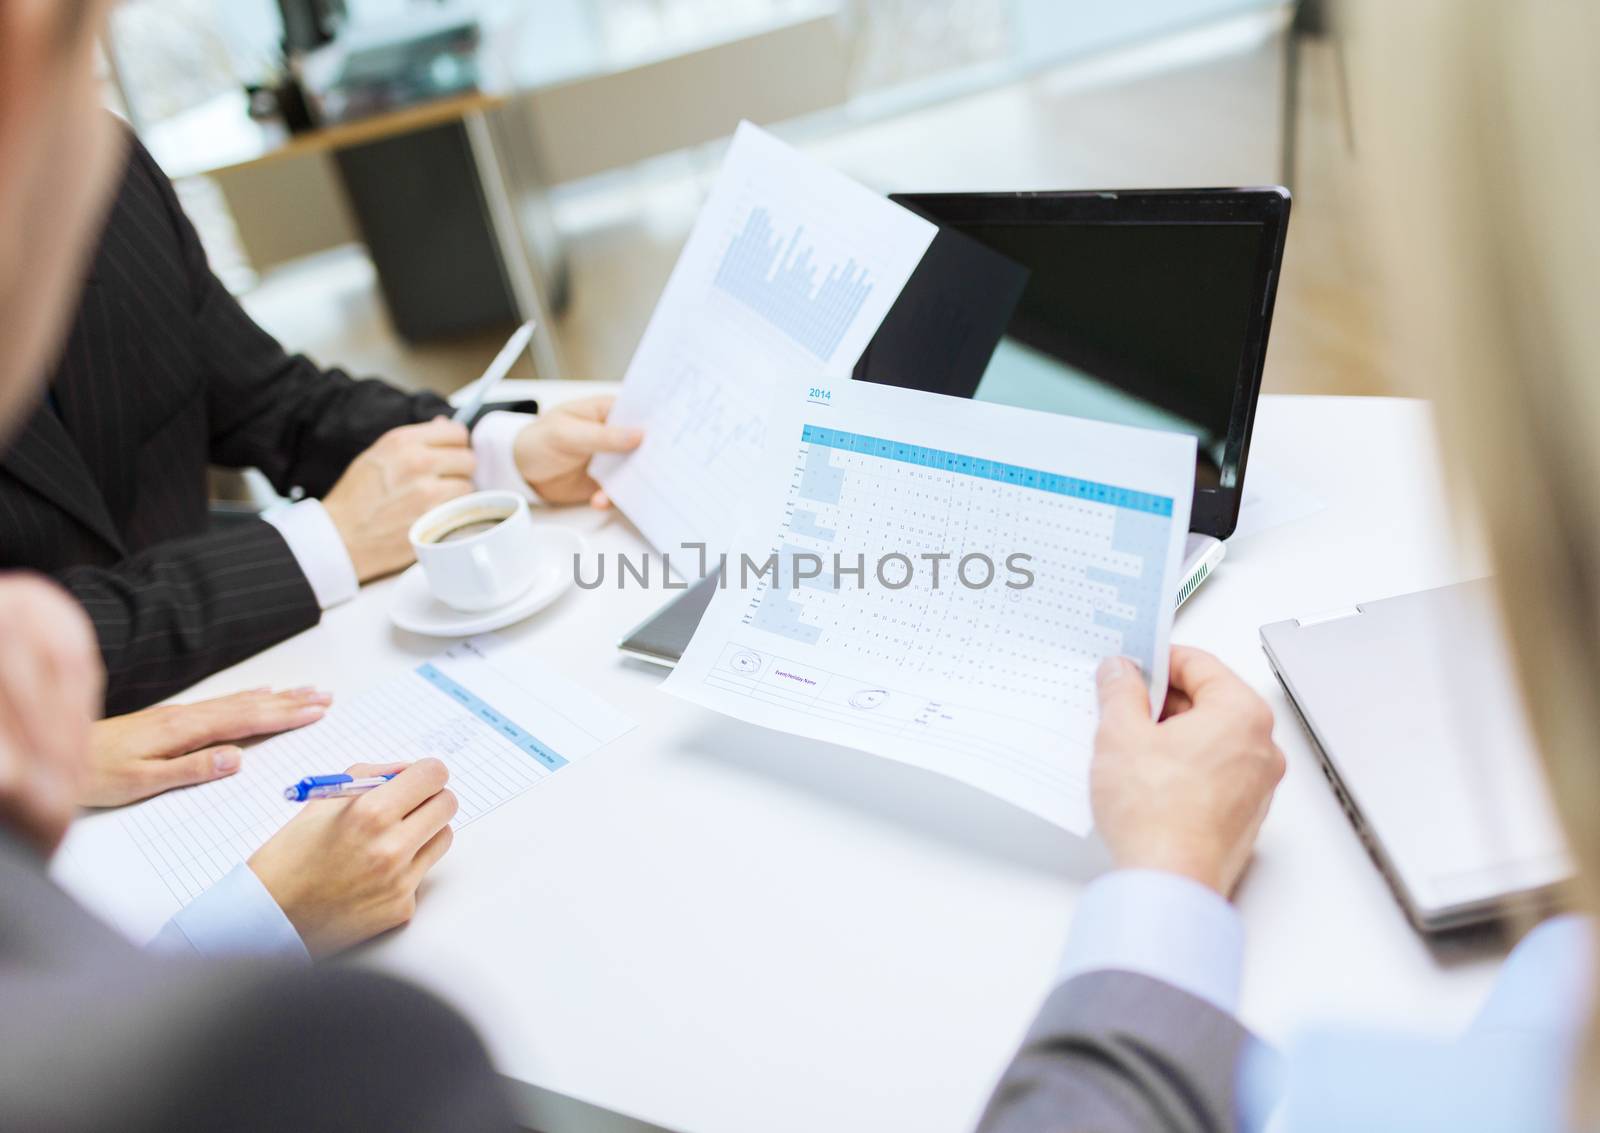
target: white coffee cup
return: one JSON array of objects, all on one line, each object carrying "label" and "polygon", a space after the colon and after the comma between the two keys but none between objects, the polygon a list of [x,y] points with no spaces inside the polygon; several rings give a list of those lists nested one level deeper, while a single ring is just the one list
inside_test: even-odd
[{"label": "white coffee cup", "polygon": [[526,499],[511,491],[481,491],[454,500],[428,511],[412,525],[408,536],[433,594],[440,602],[464,612],[484,611],[502,606],[526,592],[536,578],[537,536]]}]

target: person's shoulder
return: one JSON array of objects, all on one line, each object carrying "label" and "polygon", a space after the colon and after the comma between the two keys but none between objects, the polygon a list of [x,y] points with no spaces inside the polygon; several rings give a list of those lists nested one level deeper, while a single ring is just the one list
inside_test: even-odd
[{"label": "person's shoulder", "polygon": [[1515,1130],[1519,1133],[1561,1133],[1564,1129],[1575,1037],[1559,1032],[1470,1035],[1450,1041],[1355,1029],[1327,1029],[1304,1034],[1289,1045],[1276,1093],[1281,1103],[1274,1107],[1245,1066],[1239,1094],[1248,1107],[1253,1095],[1258,1110],[1278,1108],[1272,1128],[1287,1133],[1341,1133],[1353,1129],[1448,1129],[1458,1133]]},{"label": "person's shoulder", "polygon": [[123,123],[121,127],[126,152],[122,187],[118,198],[125,197],[132,191],[164,198],[171,192],[171,183],[154,156],[132,128]]},{"label": "person's shoulder", "polygon": [[[103,282],[138,280],[149,284],[153,274],[192,272],[195,249],[190,246],[189,225],[174,187],[153,155],[132,129],[123,123],[125,154],[122,176],[104,223],[101,243],[90,276]],[[163,294],[187,294],[187,280],[166,288]],[[122,264],[122,271],[109,270],[110,264]],[[175,248],[183,253],[174,257]]]}]

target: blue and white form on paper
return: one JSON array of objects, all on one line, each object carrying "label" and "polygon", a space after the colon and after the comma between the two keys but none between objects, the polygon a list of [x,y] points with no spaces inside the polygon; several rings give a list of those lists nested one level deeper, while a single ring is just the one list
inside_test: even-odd
[{"label": "blue and white form on paper", "polygon": [[[433,663],[425,663],[415,670],[418,676],[444,693],[485,726],[551,771],[555,771],[566,765],[566,759],[525,729],[509,716],[493,707],[474,691],[451,677]],[[469,643],[459,649],[473,648]],[[520,704],[520,698],[509,703]]]},{"label": "blue and white form on paper", "polygon": [[[1029,528],[1029,552],[1035,557],[1066,548],[1047,534],[1050,527],[1107,510],[1115,517],[1108,551],[1099,562],[1086,562],[1083,569],[1086,582],[1113,588],[1093,611],[1093,626],[1106,633],[1087,632],[1086,644],[1096,643],[1135,660],[1149,673],[1155,661],[1156,616],[1173,507],[1172,498],[949,451],[808,425],[801,432],[807,463],[796,498],[804,507],[796,507],[787,533],[815,538],[836,548],[838,529],[820,527],[825,510],[851,507],[842,497],[859,486],[860,472],[851,481],[849,469],[869,469],[876,481],[863,490],[881,498],[884,478],[950,485],[950,508],[962,508],[964,524],[975,507],[987,506],[983,487],[963,485],[962,478],[1030,488],[1043,496],[1017,495],[1012,507],[1032,509],[1031,517],[1045,526]],[[944,476],[914,475],[893,468],[896,463]],[[1015,616],[1017,601],[1000,605],[1002,616]],[[825,576],[810,582],[814,589],[832,586]],[[783,604],[787,600],[769,590],[766,601]],[[1050,500],[1059,495],[1072,502]]]},{"label": "blue and white form on paper", "polygon": [[[1130,655],[1152,679],[1152,706],[1164,696],[1168,639],[1192,493],[1195,442],[1188,436],[1122,427],[854,382],[804,383],[780,397],[750,513],[725,572],[730,588],[718,593],[667,687],[683,697],[755,722],[888,755],[963,779],[1079,832],[1088,830],[1087,765],[1098,710],[1093,671],[1105,655]],[[777,577],[747,570],[742,590],[740,554],[758,565],[777,550]]]},{"label": "blue and white form on paper", "polygon": [[346,767],[358,763],[405,763],[432,756],[446,764],[459,806],[453,827],[468,825],[565,767],[631,730],[633,722],[541,661],[528,647],[491,635],[459,643],[432,660],[338,703],[320,722],[251,747],[236,776],[169,793],[126,809],[86,819],[74,831],[77,857],[95,859],[93,874],[105,876],[104,884],[145,891],[150,922],[128,925],[130,931],[153,930],[180,907],[242,862],[297,811],[284,792],[309,770]]}]

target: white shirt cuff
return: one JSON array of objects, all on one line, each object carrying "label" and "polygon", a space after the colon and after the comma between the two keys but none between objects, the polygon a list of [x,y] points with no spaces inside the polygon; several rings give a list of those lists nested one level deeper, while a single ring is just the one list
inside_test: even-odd
[{"label": "white shirt cuff", "polygon": [[272,509],[263,515],[263,519],[279,531],[308,581],[319,605],[324,610],[353,598],[359,591],[359,579],[339,532],[319,500],[306,499],[285,507]]},{"label": "white shirt cuff", "polygon": [[151,942],[151,949],[169,952],[190,951],[208,956],[258,956],[309,962],[310,955],[290,921],[248,865],[242,863],[177,913]]},{"label": "white shirt cuff", "polygon": [[514,447],[517,436],[536,417],[531,414],[506,411],[494,411],[484,415],[472,431],[471,441],[477,461],[474,483],[478,490],[505,490],[517,492],[533,503],[538,498],[517,469]]},{"label": "white shirt cuff", "polygon": [[1231,903],[1212,890],[1187,878],[1157,870],[1116,870],[1097,879],[1085,889],[1075,911],[1060,970],[1060,981],[1092,971],[1112,969],[1128,971],[1156,978],[1207,1001],[1224,1012],[1235,1013],[1239,996],[1244,937],[1241,920]]}]

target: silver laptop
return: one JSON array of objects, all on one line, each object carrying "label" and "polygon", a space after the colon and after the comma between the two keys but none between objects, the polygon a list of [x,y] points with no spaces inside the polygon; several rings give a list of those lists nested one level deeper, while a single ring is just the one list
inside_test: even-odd
[{"label": "silver laptop", "polygon": [[1332,615],[1269,624],[1260,629],[1264,651],[1310,735],[1337,797],[1414,925],[1427,932],[1495,919],[1516,908],[1541,904],[1572,872],[1516,689],[1489,579],[1368,603]]}]

